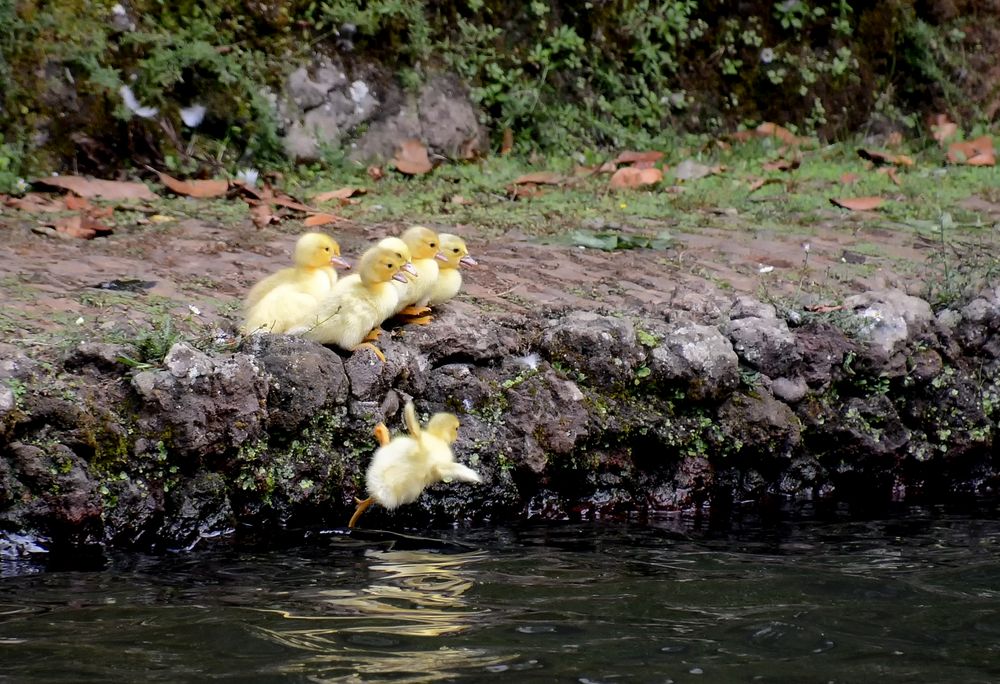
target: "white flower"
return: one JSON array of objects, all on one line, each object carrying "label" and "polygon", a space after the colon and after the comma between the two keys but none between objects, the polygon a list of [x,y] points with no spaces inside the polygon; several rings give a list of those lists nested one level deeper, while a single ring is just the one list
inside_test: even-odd
[{"label": "white flower", "polygon": [[114,15],[119,16],[125,16],[126,12],[125,8],[120,3],[116,3],[116,4],[112,6],[111,10]]},{"label": "white flower", "polygon": [[75,320],[75,324],[79,326],[85,324],[85,320],[83,316],[79,317]]},{"label": "white flower", "polygon": [[802,248],[806,253],[810,252],[811,248],[811,243],[807,241],[807,242],[802,243]]},{"label": "white flower", "polygon": [[22,193],[26,192],[29,186],[25,179],[19,177],[15,182],[14,186],[15,192]]},{"label": "white flower", "polygon": [[194,305],[188,305],[188,309],[190,310],[193,315],[200,316],[201,312],[199,308]]},{"label": "white flower", "polygon": [[764,274],[769,273],[773,271],[775,267],[771,265],[761,265],[759,268],[759,273]]},{"label": "white flower", "polygon": [[357,80],[352,82],[349,89],[351,98],[355,104],[359,104],[369,93],[369,88],[362,80]]},{"label": "white flower", "polygon": [[237,179],[242,181],[249,186],[255,186],[259,178],[259,171],[253,168],[246,168],[240,170],[237,174]]},{"label": "white flower", "polygon": [[144,118],[151,118],[158,113],[158,109],[154,107],[150,107],[141,105],[133,93],[130,87],[123,85],[119,91],[126,107],[138,116]]},{"label": "white flower", "polygon": [[533,370],[537,368],[541,359],[537,353],[531,353],[516,359],[517,362]]},{"label": "white flower", "polygon": [[760,53],[760,61],[765,64],[770,64],[775,58],[775,51],[771,48],[763,48]]},{"label": "white flower", "polygon": [[184,124],[191,128],[196,128],[203,120],[207,110],[205,106],[200,104],[193,104],[188,107],[180,110],[180,114]]}]

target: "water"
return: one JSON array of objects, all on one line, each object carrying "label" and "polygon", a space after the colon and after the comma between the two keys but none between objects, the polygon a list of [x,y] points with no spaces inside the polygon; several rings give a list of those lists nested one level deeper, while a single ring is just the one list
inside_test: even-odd
[{"label": "water", "polygon": [[426,532],[421,539],[386,533],[312,532],[288,548],[261,550],[220,546],[183,555],[116,557],[99,569],[10,574],[32,569],[7,563],[0,581],[0,682],[432,682],[436,681],[503,682],[1000,682],[1000,520],[935,514],[921,508],[891,521],[815,522],[711,532],[671,524],[627,525],[586,524]]}]

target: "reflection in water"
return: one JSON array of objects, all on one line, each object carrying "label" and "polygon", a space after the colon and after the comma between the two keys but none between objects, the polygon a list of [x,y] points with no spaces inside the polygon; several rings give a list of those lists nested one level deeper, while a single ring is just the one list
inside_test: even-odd
[{"label": "reflection in water", "polygon": [[[495,657],[480,649],[452,648],[429,649],[423,638],[459,634],[474,625],[485,623],[489,611],[472,607],[463,596],[473,585],[473,564],[489,557],[485,551],[445,555],[420,551],[367,551],[365,555],[370,561],[369,570],[374,577],[369,585],[355,589],[334,588],[320,590],[311,600],[314,611],[308,614],[291,610],[275,611],[290,622],[275,628],[257,628],[265,637],[285,646],[312,653],[299,661],[292,660],[282,665],[280,671],[287,674],[308,672],[315,681],[364,681],[365,677],[393,675],[394,682],[434,681],[455,676],[458,669],[497,666],[508,659]],[[297,595],[294,602],[299,605],[303,597]]]}]

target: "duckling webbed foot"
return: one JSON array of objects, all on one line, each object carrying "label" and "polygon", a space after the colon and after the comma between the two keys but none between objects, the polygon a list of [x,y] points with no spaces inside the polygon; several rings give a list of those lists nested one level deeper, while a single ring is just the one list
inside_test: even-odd
[{"label": "duckling webbed foot", "polygon": [[357,505],[356,509],[349,522],[347,527],[353,528],[363,512],[374,503],[374,499],[371,497],[363,500],[355,498]]},{"label": "duckling webbed foot", "polygon": [[406,324],[427,325],[434,319],[431,315],[423,315],[425,316],[409,317],[405,318],[404,320]]},{"label": "duckling webbed foot", "polygon": [[413,306],[408,306],[398,312],[400,315],[408,317],[423,316],[430,313],[431,309],[429,307]]},{"label": "duckling webbed foot", "polygon": [[385,363],[386,359],[385,355],[373,344],[369,342],[363,342],[356,346],[352,351],[356,352],[364,348],[370,349],[376,356],[381,362]]},{"label": "duckling webbed foot", "polygon": [[369,332],[366,336],[363,341],[366,342],[373,342],[377,341],[383,332],[383,331],[379,326]]}]

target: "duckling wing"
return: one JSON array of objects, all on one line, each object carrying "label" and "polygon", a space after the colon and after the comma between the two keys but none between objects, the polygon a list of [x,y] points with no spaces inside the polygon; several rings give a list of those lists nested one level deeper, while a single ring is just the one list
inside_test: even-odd
[{"label": "duckling wing", "polygon": [[438,473],[441,480],[447,483],[455,480],[465,482],[479,484],[482,480],[479,474],[461,463],[451,462],[452,463],[443,464],[438,467]]},{"label": "duckling wing", "polygon": [[378,306],[371,292],[358,280],[350,282],[345,278],[324,298],[318,306],[310,326],[303,336],[314,341],[326,344],[334,344],[346,350],[351,350],[359,344],[370,331],[380,323]]},{"label": "duckling wing", "polygon": [[396,312],[414,304],[425,305],[430,292],[438,278],[439,268],[435,259],[417,259],[412,262],[417,271],[418,277],[408,284],[404,291],[400,293],[400,299],[395,308]]},{"label": "duckling wing", "polygon": [[294,277],[295,268],[284,268],[266,277],[254,285],[247,294],[244,303],[244,310],[248,311],[257,304],[269,293],[277,287],[287,282]]},{"label": "duckling wing", "polygon": [[247,334],[260,331],[268,331],[276,334],[285,333],[308,322],[318,303],[316,298],[300,291],[297,287],[291,284],[283,284],[274,288],[259,300],[257,304],[248,310],[242,327],[243,332]]},{"label": "duckling wing", "polygon": [[451,299],[456,296],[460,289],[462,284],[462,273],[457,269],[448,268],[439,270],[438,278],[430,292],[427,304],[431,306],[435,306]]}]

